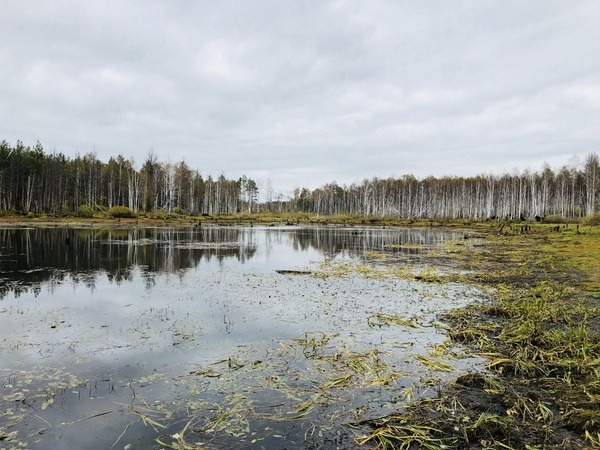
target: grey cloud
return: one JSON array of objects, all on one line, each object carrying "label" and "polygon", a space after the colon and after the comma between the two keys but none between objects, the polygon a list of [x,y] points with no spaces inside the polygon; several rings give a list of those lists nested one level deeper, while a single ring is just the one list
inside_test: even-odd
[{"label": "grey cloud", "polygon": [[69,154],[95,149],[102,160],[118,152],[141,163],[151,148],[164,160],[182,159],[205,174],[270,178],[277,191],[288,191],[297,186],[315,187],[333,180],[347,184],[365,177],[413,174],[418,176],[474,174],[541,166],[544,161],[565,165],[572,156],[597,151],[600,135],[597,125],[600,111],[600,6],[596,1],[464,2],[433,1],[183,2],[133,1],[71,2],[2,2],[5,26],[0,29],[0,129],[3,139],[33,144],[36,140]]}]

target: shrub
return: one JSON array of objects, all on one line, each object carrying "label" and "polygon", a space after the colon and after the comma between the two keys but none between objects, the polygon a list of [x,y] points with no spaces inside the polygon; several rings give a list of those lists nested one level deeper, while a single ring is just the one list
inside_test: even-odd
[{"label": "shrub", "polygon": [[146,214],[148,218],[154,219],[157,220],[167,220],[169,217],[167,213],[163,211],[154,211],[156,212],[150,214],[148,213]]},{"label": "shrub", "polygon": [[581,220],[581,224],[587,226],[599,226],[600,224],[600,213],[595,213],[594,215],[586,217]]},{"label": "shrub", "polygon": [[574,218],[567,218],[557,215],[552,215],[548,216],[545,216],[544,221],[545,223],[552,224],[577,223],[578,219]]},{"label": "shrub", "polygon": [[80,206],[76,214],[80,217],[89,218],[93,217],[94,213],[94,209],[91,207],[87,205],[84,205]]},{"label": "shrub", "polygon": [[111,217],[116,218],[133,218],[137,217],[136,213],[134,211],[127,207],[123,206],[115,206],[111,208],[110,208],[108,212]]},{"label": "shrub", "polygon": [[556,215],[549,215],[544,217],[544,222],[546,223],[553,224],[564,223],[564,219],[562,216]]}]

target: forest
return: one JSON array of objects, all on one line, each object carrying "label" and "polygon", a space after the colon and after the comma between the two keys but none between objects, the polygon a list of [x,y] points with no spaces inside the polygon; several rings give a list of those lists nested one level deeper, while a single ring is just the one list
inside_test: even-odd
[{"label": "forest", "polygon": [[214,215],[264,212],[301,212],[327,215],[346,214],[381,217],[385,216],[412,219],[461,219],[480,220],[498,218],[532,220],[552,216],[568,219],[594,215],[600,209],[600,162],[597,153],[590,153],[580,167],[564,166],[555,171],[546,163],[539,172],[527,170],[511,174],[482,174],[470,177],[453,176],[418,178],[410,174],[395,178],[372,178],[344,186],[333,181],[315,189],[296,188],[288,198],[275,194],[269,181],[262,193],[257,182],[245,176],[228,180],[223,174],[214,179],[211,175],[205,176],[182,161],[176,163],[162,162],[151,151],[138,169],[133,159],[118,155],[105,162],[98,159],[94,152],[72,158],[56,152],[46,152],[40,142],[31,147],[18,140],[14,146],[4,140],[0,144],[0,211],[22,214],[74,214],[83,216],[98,211],[106,211],[116,206],[129,208],[133,214],[164,212],[169,214]]}]

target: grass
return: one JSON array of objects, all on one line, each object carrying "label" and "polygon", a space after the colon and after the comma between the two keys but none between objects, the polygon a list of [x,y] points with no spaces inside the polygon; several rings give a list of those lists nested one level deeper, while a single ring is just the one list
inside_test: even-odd
[{"label": "grass", "polygon": [[[373,432],[359,440],[360,444],[386,448],[600,448],[600,313],[598,307],[600,283],[600,230],[592,227],[563,229],[553,233],[549,227],[539,225],[529,234],[490,228],[484,245],[464,256],[461,264],[470,271],[461,279],[489,289],[493,300],[456,311],[445,317],[451,339],[467,346],[474,353],[487,358],[487,373],[460,375],[455,382],[443,387],[438,397],[416,401],[403,412],[370,422]],[[423,364],[434,364],[435,360],[423,358]],[[459,252],[453,256],[461,262]]]},{"label": "grass", "polygon": [[[9,223],[19,222],[46,223],[53,223],[76,222],[82,224],[93,222],[98,223],[146,223],[159,224],[167,221],[170,225],[181,223],[199,223],[244,224],[254,223],[291,225],[298,224],[341,225],[354,226],[399,226],[422,227],[452,227],[456,228],[477,227],[489,228],[498,224],[498,222],[480,222],[462,219],[410,219],[397,217],[366,216],[351,214],[326,215],[311,213],[278,211],[253,213],[243,212],[232,214],[191,215],[183,211],[174,210],[170,213],[163,210],[155,212],[115,210],[117,214],[113,217],[105,206],[98,209],[85,207],[79,212],[66,212],[58,214],[34,213],[20,214],[0,210],[0,222]],[[508,230],[513,226],[510,222],[506,222]],[[520,223],[515,223],[513,229],[517,229]]]}]

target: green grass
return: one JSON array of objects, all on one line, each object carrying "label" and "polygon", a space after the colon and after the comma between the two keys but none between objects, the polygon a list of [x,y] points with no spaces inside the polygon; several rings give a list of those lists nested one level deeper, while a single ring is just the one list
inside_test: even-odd
[{"label": "green grass", "polygon": [[471,271],[460,279],[488,290],[494,301],[457,310],[445,317],[451,339],[466,346],[474,353],[487,358],[487,373],[460,375],[455,382],[443,387],[438,398],[417,401],[401,412],[371,422],[372,433],[362,438],[358,443],[384,448],[600,448],[600,313],[598,307],[600,287],[600,230],[595,227],[570,227],[555,233],[550,225],[537,225],[526,235],[506,227],[499,233],[499,227],[489,227],[484,245],[465,255],[459,253],[452,255]]}]

